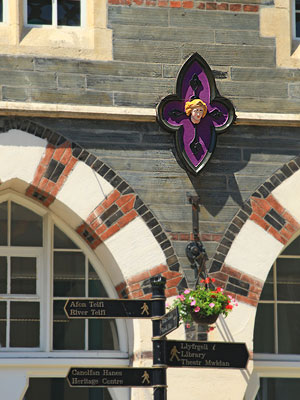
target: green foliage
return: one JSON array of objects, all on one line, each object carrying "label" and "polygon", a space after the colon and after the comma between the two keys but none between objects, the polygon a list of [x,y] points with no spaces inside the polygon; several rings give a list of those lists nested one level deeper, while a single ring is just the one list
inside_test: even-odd
[{"label": "green foliage", "polygon": [[[192,321],[191,313],[198,313],[203,316],[216,315],[222,314],[223,316],[227,317],[228,313],[232,311],[234,305],[237,306],[237,303],[233,297],[225,294],[222,288],[218,287],[214,290],[212,290],[199,286],[195,290],[187,289],[175,299],[171,307],[171,309],[178,307],[181,321],[187,323]],[[208,284],[216,280],[208,278],[200,282]]]}]

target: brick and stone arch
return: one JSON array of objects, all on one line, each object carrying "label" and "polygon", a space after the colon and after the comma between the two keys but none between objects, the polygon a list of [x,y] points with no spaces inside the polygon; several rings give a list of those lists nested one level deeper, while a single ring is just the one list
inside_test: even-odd
[{"label": "brick and stone arch", "polygon": [[300,228],[300,214],[297,202],[300,197],[300,155],[285,164],[278,170],[254,192],[234,216],[217,249],[210,267],[210,274],[216,278],[217,282],[228,291],[232,292],[238,300],[253,306],[257,305],[263,285],[270,268],[278,255]]},{"label": "brick and stone arch", "polygon": [[235,340],[240,340],[246,342],[250,351],[252,351],[253,343],[253,333],[257,306],[264,283],[270,269],[280,253],[299,233],[300,227],[300,211],[299,207],[300,191],[300,157],[298,156],[285,164],[278,170],[254,192],[234,216],[218,246],[210,267],[209,274],[216,279],[216,284],[222,287],[239,301],[239,310],[226,319],[227,329],[233,333]]},{"label": "brick and stone arch", "polygon": [[179,290],[187,285],[181,271],[178,260],[171,243],[161,224],[128,183],[105,163],[79,145],[49,129],[25,119],[6,119],[0,134],[1,157],[0,162],[0,192],[6,189],[14,190],[30,198],[52,211],[76,231],[95,253],[106,267],[109,275],[120,297],[137,298],[151,298],[150,277],[161,273],[166,279],[166,296],[177,295]]}]

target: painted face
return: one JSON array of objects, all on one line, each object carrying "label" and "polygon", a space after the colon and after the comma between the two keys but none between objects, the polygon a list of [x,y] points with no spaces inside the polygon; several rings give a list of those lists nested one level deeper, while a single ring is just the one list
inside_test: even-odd
[{"label": "painted face", "polygon": [[194,124],[198,124],[200,121],[204,113],[204,107],[200,106],[196,106],[198,107],[193,108],[191,112],[191,120]]}]

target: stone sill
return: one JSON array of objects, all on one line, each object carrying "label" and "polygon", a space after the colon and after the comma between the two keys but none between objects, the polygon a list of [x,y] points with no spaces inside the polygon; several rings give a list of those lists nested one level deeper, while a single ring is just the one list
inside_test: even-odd
[{"label": "stone sill", "polygon": [[[0,101],[0,116],[20,116],[29,118],[34,117],[63,118],[86,119],[90,119],[145,122],[153,122],[157,119],[155,109],[149,108],[119,107],[109,107],[93,106],[43,103],[11,102]],[[235,123],[237,125],[275,126],[287,126],[296,127],[300,126],[300,113],[296,114],[262,113],[236,112],[237,117]]]}]

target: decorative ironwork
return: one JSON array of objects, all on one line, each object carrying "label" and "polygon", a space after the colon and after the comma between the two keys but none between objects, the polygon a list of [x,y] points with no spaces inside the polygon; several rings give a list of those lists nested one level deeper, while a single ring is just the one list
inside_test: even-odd
[{"label": "decorative ironwork", "polygon": [[232,103],[227,99],[220,95],[216,86],[213,74],[209,66],[206,62],[198,53],[194,53],[185,63],[182,67],[177,78],[176,93],[165,97],[160,103],[157,108],[157,119],[159,124],[165,129],[175,134],[175,144],[178,155],[183,164],[184,168],[195,175],[199,173],[209,160],[216,146],[217,134],[223,133],[235,120],[235,112]]}]

